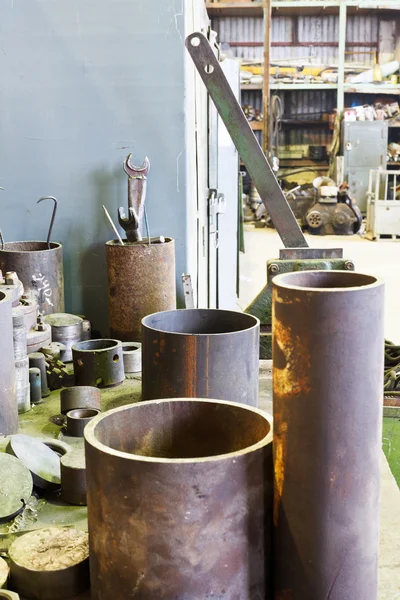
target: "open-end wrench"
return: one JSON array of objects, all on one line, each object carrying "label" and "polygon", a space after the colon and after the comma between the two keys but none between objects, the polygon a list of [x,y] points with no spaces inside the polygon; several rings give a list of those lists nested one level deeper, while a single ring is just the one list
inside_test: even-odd
[{"label": "open-end wrench", "polygon": [[150,162],[147,156],[141,166],[133,166],[130,159],[132,155],[130,152],[123,164],[123,167],[128,176],[128,216],[126,217],[123,208],[119,208],[118,215],[119,224],[125,230],[128,241],[134,242],[142,240],[141,231],[144,213],[144,207],[147,183],[147,175],[150,169]]}]

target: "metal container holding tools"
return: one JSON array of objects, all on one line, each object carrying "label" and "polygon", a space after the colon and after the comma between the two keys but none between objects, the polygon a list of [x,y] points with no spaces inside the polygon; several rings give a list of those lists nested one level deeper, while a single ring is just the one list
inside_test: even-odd
[{"label": "metal container holding tools", "polygon": [[252,315],[233,311],[213,309],[183,309],[152,314],[142,320],[142,393],[143,401],[160,398],[189,397],[218,398],[254,406],[258,406],[259,338],[259,320]]},{"label": "metal container holding tools", "polygon": [[383,334],[384,284],[374,277],[346,271],[303,271],[276,276],[273,281],[273,364],[274,448],[274,565],[275,597],[290,600],[313,598],[376,600],[379,535],[379,503],[383,384],[384,338]]},{"label": "metal container holding tools", "polygon": [[164,243],[158,238],[152,238],[150,246],[146,240],[139,242],[131,243],[125,240],[123,246],[116,240],[106,242],[106,250],[108,282],[109,323],[111,336],[122,341],[141,340],[141,320],[147,315],[155,312],[174,309],[176,304],[175,257],[174,240],[166,237]]},{"label": "metal container holding tools", "polygon": [[64,312],[64,286],[63,269],[62,248],[61,244],[53,242],[48,243],[43,241],[18,241],[5,243],[3,249],[0,249],[0,271],[15,271],[23,284],[25,293],[34,298],[37,303],[40,313],[44,315],[56,312]]},{"label": "metal container holding tools", "polygon": [[230,402],[181,398],[137,403],[112,410],[93,419],[85,428],[85,443],[91,582],[92,600],[110,600],[128,598],[134,589],[142,600],[162,600],[219,598],[249,600],[268,598],[270,548],[269,544],[272,518],[272,428],[270,416],[259,410]]},{"label": "metal container holding tools", "polygon": [[0,292],[0,354],[1,358],[0,363],[0,436],[12,435],[18,431],[18,408],[16,382],[15,361],[14,355],[13,334],[12,302],[11,297],[5,293]]}]

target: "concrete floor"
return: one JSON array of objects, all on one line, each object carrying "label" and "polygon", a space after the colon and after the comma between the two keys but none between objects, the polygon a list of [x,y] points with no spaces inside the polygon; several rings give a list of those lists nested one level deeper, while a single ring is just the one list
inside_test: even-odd
[{"label": "concrete floor", "polygon": [[[312,236],[305,234],[310,247],[319,248],[327,248],[340,247],[344,249],[344,257],[353,261],[358,272],[374,275],[384,279],[386,288],[385,309],[385,334],[386,338],[400,344],[400,280],[398,276],[400,261],[400,241],[384,240],[377,242],[371,242],[357,235],[349,236]],[[279,257],[279,249],[283,247],[279,237],[275,230],[264,228],[256,228],[251,225],[246,225],[245,236],[245,254],[241,254],[240,263],[240,288],[239,305],[242,309],[246,308],[263,287],[266,280],[266,260]]]},{"label": "concrete floor", "polygon": [[[400,260],[400,241],[384,240],[377,242],[368,241],[358,236],[329,236],[323,237],[306,235],[310,247],[343,247],[345,257],[354,261],[357,271],[378,276],[385,280],[386,291],[385,304],[385,336],[395,342],[400,343],[400,282],[397,276],[397,271]],[[385,457],[382,452],[380,526],[381,524],[379,568],[379,600],[400,600],[400,492]],[[275,230],[265,228],[259,229],[247,224],[245,232],[245,254],[241,254],[240,263],[241,269],[239,305],[242,309],[246,308],[263,287],[266,280],[266,260],[279,257],[279,249],[283,246]],[[272,414],[272,395],[270,389],[271,376],[268,361],[265,361],[260,373],[260,407]]]}]

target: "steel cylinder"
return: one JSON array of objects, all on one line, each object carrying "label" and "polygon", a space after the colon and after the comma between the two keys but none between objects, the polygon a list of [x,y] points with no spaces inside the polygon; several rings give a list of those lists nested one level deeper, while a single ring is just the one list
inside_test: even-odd
[{"label": "steel cylinder", "polygon": [[123,362],[122,345],[119,340],[111,339],[99,339],[95,340],[89,340],[80,342],[72,346],[73,361],[75,380],[76,386],[92,386],[103,387],[120,384],[124,379],[124,369]]},{"label": "steel cylinder", "polygon": [[384,284],[374,277],[346,271],[309,271],[279,275],[273,279],[273,395],[274,417],[274,530],[275,598],[288,600],[327,598],[331,600],[377,600],[377,591],[380,467],[383,394],[383,342]]},{"label": "steel cylinder", "polygon": [[142,344],[139,342],[122,342],[123,351],[123,355],[124,367],[125,374],[137,373],[141,371],[142,359],[142,351],[141,353]]},{"label": "steel cylinder", "polygon": [[30,394],[29,371],[29,361],[27,355],[27,333],[23,314],[17,307],[12,309],[13,329],[13,337],[16,379],[16,389],[18,408],[18,413],[23,413],[30,410]]},{"label": "steel cylinder", "polygon": [[41,376],[41,397],[44,398],[50,396],[50,391],[48,387],[47,375],[46,360],[45,355],[41,352],[33,352],[28,355],[29,363],[29,367],[32,368],[36,367],[40,370]]},{"label": "steel cylinder", "polygon": [[145,241],[134,243],[124,242],[123,246],[116,240],[106,242],[106,250],[108,281],[109,322],[111,336],[122,341],[141,340],[141,321],[143,317],[155,312],[176,309],[175,255],[174,240],[166,237],[164,244],[153,238],[150,246]]},{"label": "steel cylinder", "polygon": [[45,322],[51,326],[51,338],[53,342],[59,342],[65,345],[66,349],[63,355],[63,362],[72,362],[72,346],[80,341],[83,336],[83,319],[76,315],[65,313],[54,313],[45,317]]},{"label": "steel cylinder", "polygon": [[47,242],[41,241],[17,241],[5,243],[4,248],[0,250],[0,270],[5,271],[15,271],[22,282],[25,293],[35,298],[41,314],[45,315],[51,313],[64,311],[64,286],[62,245],[51,241],[49,250]]},{"label": "steel cylinder", "polygon": [[39,368],[35,367],[31,367],[29,370],[30,395],[31,404],[37,404],[41,403],[42,399],[41,376],[41,372]]},{"label": "steel cylinder", "polygon": [[0,435],[4,436],[16,433],[18,429],[18,408],[16,382],[15,360],[14,356],[13,333],[12,301],[10,296],[4,292],[0,292],[0,391]]},{"label": "steel cylinder", "polygon": [[210,309],[183,309],[152,314],[142,320],[142,394],[143,400],[162,398],[187,397],[215,398],[237,402],[254,406],[258,406],[259,342],[259,320],[251,315],[233,311]]},{"label": "steel cylinder", "polygon": [[87,386],[73,386],[63,389],[60,393],[60,410],[61,414],[65,414],[71,410],[88,408],[101,409],[101,392],[97,387]]},{"label": "steel cylinder", "polygon": [[68,411],[66,414],[67,432],[69,436],[76,437],[83,437],[85,427],[90,421],[100,413],[100,410],[93,408],[80,408]]},{"label": "steel cylinder", "polygon": [[265,570],[270,558],[269,539],[272,503],[272,443],[271,417],[257,409],[225,401],[181,398],[138,403],[112,410],[93,419],[85,428],[85,449],[87,473],[87,494],[92,591],[92,600],[111,600],[130,597],[133,589],[141,600],[160,598],[164,600],[219,598],[249,600],[266,597],[270,582]]}]

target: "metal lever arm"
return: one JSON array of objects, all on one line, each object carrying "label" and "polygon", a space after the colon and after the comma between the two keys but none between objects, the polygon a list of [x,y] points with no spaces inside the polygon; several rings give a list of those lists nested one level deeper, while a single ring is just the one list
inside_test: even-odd
[{"label": "metal lever arm", "polygon": [[290,248],[308,247],[306,240],[267,160],[234,94],[206,37],[201,32],[195,32],[186,38],[186,46],[205,85],[234,143],[270,216],[285,247]]}]

